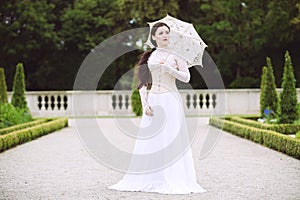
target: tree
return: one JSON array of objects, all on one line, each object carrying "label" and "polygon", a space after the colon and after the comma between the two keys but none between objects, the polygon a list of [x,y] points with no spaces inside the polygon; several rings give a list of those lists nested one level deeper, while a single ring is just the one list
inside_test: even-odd
[{"label": "tree", "polygon": [[13,88],[13,93],[11,103],[14,106],[21,109],[28,110],[27,104],[25,96],[25,89],[26,91],[25,84],[25,80],[23,64],[21,63],[20,62],[17,66],[15,75],[14,79]]},{"label": "tree", "polygon": [[252,77],[241,77],[237,78],[233,81],[230,83],[229,88],[256,88],[257,83],[258,85],[258,80]]},{"label": "tree", "polygon": [[8,103],[7,87],[6,84],[4,69],[2,68],[0,68],[0,104]]},{"label": "tree", "polygon": [[[178,1],[176,0],[147,0],[143,1],[127,0],[118,0],[116,8],[113,13],[116,19],[114,21],[117,26],[121,24],[119,22],[123,21],[124,26],[121,26],[122,30],[121,31],[127,30],[128,28],[141,27],[147,27],[147,22],[156,20],[166,16],[168,14],[176,17],[179,10]],[[117,28],[118,32],[121,30]]]},{"label": "tree", "polygon": [[62,28],[59,34],[64,40],[64,44],[66,48],[76,47],[78,51],[85,54],[90,52],[94,48],[101,42],[109,36],[111,30],[109,25],[112,23],[111,19],[106,16],[113,5],[111,1],[101,0],[75,0],[72,6],[68,7],[63,14],[61,20],[62,24]]},{"label": "tree", "polygon": [[[178,14],[179,18],[185,19],[193,23],[197,30],[208,45],[207,50],[215,61],[221,72],[226,88],[236,79],[240,77],[252,77],[258,79],[266,56],[272,56],[276,57],[284,49],[288,48],[287,45],[294,46],[298,45],[294,42],[298,39],[295,29],[296,25],[289,22],[297,15],[296,0],[281,0],[277,1],[267,0],[256,1],[246,0],[242,1],[238,0],[189,0],[180,2],[180,11]],[[241,87],[246,87],[249,83],[245,82],[240,84]],[[281,62],[274,59],[273,62],[277,64]],[[259,87],[258,81],[254,86]],[[296,46],[293,51],[298,52]],[[280,71],[277,67],[275,72]]]},{"label": "tree", "polygon": [[[43,81],[48,82],[47,78],[41,79],[37,76],[44,75],[49,76],[53,70],[53,66],[50,61],[54,51],[58,50],[59,46],[59,41],[55,27],[50,21],[55,19],[57,16],[51,13],[55,6],[54,4],[48,2],[48,0],[31,1],[23,0],[14,0],[10,1],[2,1],[0,5],[0,38],[1,42],[0,55],[0,65],[7,67],[6,69],[8,80],[8,86],[11,90],[14,71],[14,66],[19,62],[26,63],[32,67],[28,69],[29,78],[28,85],[36,90],[39,84],[43,84]],[[39,78],[39,82],[35,81]]]},{"label": "tree", "polygon": [[[290,42],[294,41],[299,33],[297,33],[297,23],[293,23],[297,15],[297,13],[299,17],[298,11],[299,1],[297,0],[282,0],[278,1],[270,1],[268,4],[268,12],[266,13],[265,20],[265,24],[268,30],[266,34],[268,39],[268,43],[274,46],[280,46],[288,44]],[[275,33],[281,33],[279,34],[273,34]]]},{"label": "tree", "polygon": [[[72,89],[77,72],[86,55],[98,44],[117,33],[134,28],[148,27],[146,22],[158,20],[168,14],[194,24],[195,28],[208,45],[207,50],[218,66],[226,87],[231,85],[243,87],[250,86],[259,87],[259,82],[254,82],[253,79],[259,79],[266,56],[271,56],[273,65],[276,66],[275,77],[280,77],[283,60],[281,54],[287,48],[292,55],[297,53],[300,45],[300,15],[300,5],[298,0],[262,0],[258,1],[244,0],[187,0],[183,1],[175,0],[147,0],[143,1],[127,0],[68,0],[64,1],[56,0],[41,0],[37,1],[20,0],[0,1],[0,66],[4,66],[5,70],[8,90],[12,90],[12,85],[14,73],[14,67],[19,61],[31,67],[27,71],[27,90],[61,90]],[[115,80],[131,66],[137,56],[131,58],[127,55],[126,59],[121,59],[113,63],[110,75],[105,78],[105,86],[101,86],[101,89],[112,89]],[[145,38],[133,34],[128,40],[132,43]],[[296,66],[300,65],[300,56],[295,56],[292,63]],[[295,69],[295,77],[299,80],[300,76],[300,71]],[[192,86],[201,88],[203,84],[199,81]],[[247,81],[243,81],[243,77],[252,77]],[[297,81],[299,87],[300,81]]]},{"label": "tree", "polygon": [[[227,86],[236,79],[243,77],[256,77],[260,68],[255,64],[255,52],[259,51],[267,41],[264,34],[266,32],[265,27],[263,22],[266,8],[265,1],[247,1],[233,0],[229,1],[221,0],[222,1],[216,0],[210,1],[204,0],[199,2],[200,12],[203,16],[199,16],[195,23],[199,33],[201,33],[207,42],[208,46],[207,50],[211,53],[212,57],[216,60],[224,80]],[[260,84],[256,83],[256,88]],[[249,84],[246,81],[245,84]]]},{"label": "tree", "polygon": [[271,110],[277,114],[278,114],[279,102],[278,95],[276,89],[275,81],[272,64],[271,65],[271,60],[268,56],[266,59],[267,64],[266,83],[265,87],[263,92],[265,96],[265,104],[267,107],[263,109],[266,109]]},{"label": "tree", "polygon": [[297,100],[296,81],[294,75],[293,68],[290,56],[288,51],[286,51],[285,56],[284,72],[283,77],[282,87],[283,91],[280,95],[280,113],[279,122],[282,123],[292,123],[296,120],[298,119]]},{"label": "tree", "polygon": [[264,93],[265,89],[267,83],[265,82],[267,81],[266,78],[268,68],[265,66],[264,65],[262,72],[261,81],[261,85],[260,89],[261,87],[260,96],[260,114],[262,118],[264,116],[264,112],[265,108],[267,108],[266,102],[265,98],[266,100],[265,91]]}]

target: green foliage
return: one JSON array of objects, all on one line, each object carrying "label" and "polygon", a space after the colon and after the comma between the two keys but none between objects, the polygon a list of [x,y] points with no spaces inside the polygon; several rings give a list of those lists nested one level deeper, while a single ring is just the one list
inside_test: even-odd
[{"label": "green foliage", "polygon": [[231,84],[230,82],[229,88],[256,88],[258,84],[258,83],[257,79],[256,79],[252,77],[240,77],[236,78]]},{"label": "green foliage", "polygon": [[288,51],[286,51],[285,57],[285,61],[283,79],[282,86],[283,90],[281,94],[280,95],[280,115],[279,119],[280,123],[292,123],[296,120],[298,119],[297,100],[296,81],[294,77],[293,67],[292,64],[290,56]]},{"label": "green foliage", "polygon": [[266,108],[268,108],[277,114],[279,109],[279,100],[278,95],[276,89],[275,80],[273,72],[273,69],[270,58],[268,56],[266,60],[267,62],[267,67],[266,80],[266,84],[263,91],[263,92],[265,96],[264,102],[265,101]]},{"label": "green foliage", "polygon": [[34,126],[23,129],[18,130],[2,135],[0,135],[0,152],[4,151],[8,149],[18,145],[29,141],[42,136],[63,128],[67,126],[68,126],[68,119],[66,118],[61,118],[57,119],[51,119],[48,123],[48,121]]},{"label": "green foliage", "polygon": [[300,139],[300,131],[298,131],[295,135],[296,138]]},{"label": "green foliage", "polygon": [[[57,62],[57,55],[56,51],[60,49],[60,41],[57,34],[59,27],[61,26],[58,13],[54,13],[55,7],[59,8],[59,1],[53,0],[41,0],[37,1],[20,0],[16,1],[1,1],[0,8],[1,21],[0,22],[0,38],[1,42],[0,55],[0,65],[6,66],[7,78],[8,82],[7,84],[10,91],[12,88],[12,83],[14,72],[14,68],[16,61],[21,61],[32,67],[28,69],[30,87],[35,89],[37,85],[42,86],[46,81],[49,85],[49,81],[46,77],[40,78],[53,72],[53,62]],[[68,6],[69,3],[64,5]],[[61,6],[60,9],[64,9]],[[61,59],[59,62],[63,62]]]},{"label": "green foliage", "polygon": [[[286,1],[286,0],[273,1],[269,0],[263,1],[213,0],[207,1],[190,1],[182,1],[181,7],[189,12],[180,12],[179,16],[194,23],[198,31],[202,36],[208,45],[208,51],[217,63],[225,83],[226,87],[238,77],[245,77],[249,76],[255,78],[259,78],[262,62],[265,56],[270,55],[275,57],[282,52],[282,49],[288,45],[294,46],[296,43],[299,44],[299,37],[297,37],[296,24],[289,23],[297,14],[296,6],[297,0]],[[276,65],[282,61],[275,60]],[[293,51],[298,52],[297,48],[293,48]]]},{"label": "green foliage", "polygon": [[131,102],[132,110],[135,114],[137,116],[141,116],[143,112],[142,104],[141,101],[139,91],[137,88],[138,82],[139,84],[138,75],[138,71],[139,67],[135,66],[133,70],[134,71],[134,75],[132,83],[132,89]]},{"label": "green foliage", "polygon": [[142,106],[140,98],[139,91],[138,89],[134,89],[132,94],[131,97],[131,103],[133,112],[137,115],[135,116],[141,116],[143,111],[142,108]]},{"label": "green foliage", "polygon": [[23,129],[37,125],[43,123],[47,121],[49,121],[49,119],[45,118],[41,118],[43,119],[38,119],[28,122],[23,123],[16,125],[10,126],[6,128],[1,128],[0,131],[0,135],[3,135],[7,133]]},{"label": "green foliage", "polygon": [[297,119],[300,119],[300,103],[297,104],[298,110],[298,114],[299,118]]},{"label": "green foliage", "polygon": [[297,159],[300,159],[300,140],[291,137],[271,130],[266,130],[248,126],[243,124],[219,118],[210,118],[209,123],[211,125],[222,129],[240,137],[245,138],[273,149],[291,156]]},{"label": "green foliage", "polygon": [[264,65],[261,78],[260,93],[260,116],[262,117],[264,116],[264,112],[265,108],[267,108],[266,102],[265,99],[266,98],[265,95],[264,90],[265,92],[266,83],[267,85],[266,81],[267,67],[265,66]]},{"label": "green foliage", "polygon": [[7,87],[6,84],[4,69],[2,68],[0,68],[0,104],[7,103],[8,103]]},{"label": "green foliage", "polygon": [[112,29],[108,26],[112,24],[112,19],[108,15],[110,10],[113,9],[113,2],[105,0],[75,0],[72,6],[68,6],[64,11],[61,17],[62,28],[59,34],[64,38],[64,42],[66,47],[70,47],[75,45],[78,50],[85,53],[90,52],[90,50],[94,48],[102,41],[108,37],[111,30]]},{"label": "green foliage", "polygon": [[242,124],[253,127],[261,129],[276,131],[276,132],[284,134],[294,134],[298,131],[300,131],[300,124],[271,124],[261,123],[257,121],[251,119],[240,117],[229,117],[228,120]]},{"label": "green foliage", "polygon": [[[298,15],[299,17],[299,13],[297,11],[297,4],[299,4],[299,0],[279,0],[277,1],[270,1],[269,0],[267,9],[269,10],[265,18],[266,26],[268,29],[269,34],[268,35],[268,42],[278,47],[283,44],[286,44],[293,41],[297,35],[297,23],[292,23],[292,20]],[[281,33],[279,34],[273,34],[275,33]]]},{"label": "green foliage", "polygon": [[32,117],[28,111],[28,109],[21,109],[17,107],[15,107],[11,104],[7,103],[3,104],[0,104],[0,128],[3,128],[31,121],[32,119]]},{"label": "green foliage", "polygon": [[[76,74],[83,60],[90,51],[103,41],[117,33],[134,28],[147,27],[146,22],[156,20],[168,14],[192,23],[208,45],[207,51],[217,63],[226,87],[236,80],[243,81],[238,77],[250,77],[258,80],[265,56],[279,57],[284,49],[290,49],[291,55],[298,53],[300,25],[299,21],[300,11],[299,0],[280,0],[276,1],[270,0],[259,1],[217,0],[188,0],[184,1],[174,0],[135,1],[131,0],[71,0],[67,1],[49,0],[30,1],[26,0],[0,2],[0,45],[0,66],[5,66],[8,90],[12,89],[14,72],[13,67],[18,60],[31,67],[27,69],[27,90],[72,89]],[[114,80],[126,71],[135,61],[127,58],[112,64],[114,68],[104,79],[101,89],[112,89],[114,85]],[[282,59],[273,59],[273,63],[276,67],[275,76],[280,77]],[[126,39],[133,45],[139,39],[146,40],[135,35]],[[194,89],[206,87],[196,81],[192,85]],[[300,57],[296,55],[293,61],[295,66],[299,66]],[[258,85],[247,81],[245,85],[258,87]],[[296,78],[300,78],[300,71],[295,70]],[[240,85],[235,84],[231,87]]]},{"label": "green foliage", "polygon": [[21,109],[29,110],[27,106],[27,104],[25,96],[25,78],[23,64],[21,63],[20,62],[17,66],[15,76],[14,78],[13,91],[12,97],[11,104]]},{"label": "green foliage", "polygon": [[266,123],[273,124],[277,124],[279,121],[279,117],[270,107],[269,105],[264,111],[264,115],[263,119],[264,119]]},{"label": "green foliage", "polygon": [[134,26],[143,27],[147,26],[146,22],[150,21],[153,21],[166,16],[168,14],[173,15],[171,16],[176,16],[179,10],[178,1],[176,0],[153,0],[137,1],[127,0],[123,0],[121,1],[117,1],[117,8],[115,9],[117,21],[126,19],[127,23],[127,27],[128,26],[130,22]]}]

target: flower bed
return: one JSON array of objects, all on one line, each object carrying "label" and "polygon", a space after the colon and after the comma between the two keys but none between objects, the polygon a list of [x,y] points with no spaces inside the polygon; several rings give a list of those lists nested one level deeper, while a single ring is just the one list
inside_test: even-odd
[{"label": "flower bed", "polygon": [[231,121],[254,127],[262,129],[271,130],[284,134],[294,134],[299,131],[300,131],[300,124],[271,124],[263,123],[250,119],[239,117],[230,117],[226,119],[228,119]]}]

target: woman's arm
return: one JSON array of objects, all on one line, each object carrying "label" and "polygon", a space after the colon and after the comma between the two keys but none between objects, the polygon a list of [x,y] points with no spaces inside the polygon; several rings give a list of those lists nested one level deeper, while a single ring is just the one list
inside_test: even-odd
[{"label": "woman's arm", "polygon": [[151,107],[149,106],[148,101],[147,88],[144,84],[139,90],[140,97],[142,105],[143,110],[143,114],[144,113],[147,115],[151,116],[153,115],[153,111]]},{"label": "woman's arm", "polygon": [[178,70],[173,67],[169,65],[163,65],[163,69],[170,74],[179,80],[183,82],[188,83],[190,80],[190,72],[189,72],[187,63],[184,59],[178,58],[175,59],[177,66]]}]

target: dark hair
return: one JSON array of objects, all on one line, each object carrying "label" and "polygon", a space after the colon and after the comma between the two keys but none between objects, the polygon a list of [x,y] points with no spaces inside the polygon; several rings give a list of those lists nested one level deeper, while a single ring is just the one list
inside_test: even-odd
[{"label": "dark hair", "polygon": [[157,45],[156,41],[152,39],[152,36],[154,36],[158,28],[165,26],[169,29],[170,32],[170,27],[165,23],[161,22],[157,22],[159,23],[154,24],[152,28],[150,34],[151,32],[150,39],[150,40],[153,45],[157,47]]},{"label": "dark hair", "polygon": [[[139,89],[144,85],[148,86],[147,87],[152,83],[152,79],[150,71],[148,67],[147,62],[150,56],[155,49],[154,47],[152,50],[144,52],[145,53],[141,54],[140,58],[137,64],[138,68],[139,67],[138,71],[138,75],[139,83],[137,87],[137,89]],[[166,24],[162,22],[157,22],[159,23],[154,24],[150,32],[150,40],[152,44],[156,47],[157,46],[156,41],[152,39],[152,36],[154,36],[158,28],[161,27],[166,26],[170,31],[170,27]]]}]

